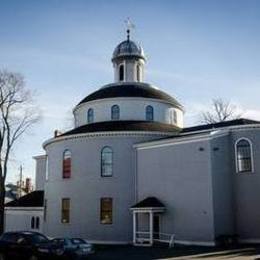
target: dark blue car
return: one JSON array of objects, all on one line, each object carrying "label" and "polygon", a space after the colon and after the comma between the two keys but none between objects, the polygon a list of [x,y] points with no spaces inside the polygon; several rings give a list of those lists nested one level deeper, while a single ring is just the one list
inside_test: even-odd
[{"label": "dark blue car", "polygon": [[17,259],[22,260],[33,260],[48,259],[52,259],[53,254],[52,251],[52,244],[50,240],[45,236],[39,233],[35,232],[29,232],[25,231],[23,232],[7,232],[3,234],[0,238],[0,260],[13,260]]},{"label": "dark blue car", "polygon": [[93,245],[80,238],[56,238],[52,240],[53,246],[53,252],[55,252],[55,255],[61,257],[65,259],[83,259],[94,252]]}]

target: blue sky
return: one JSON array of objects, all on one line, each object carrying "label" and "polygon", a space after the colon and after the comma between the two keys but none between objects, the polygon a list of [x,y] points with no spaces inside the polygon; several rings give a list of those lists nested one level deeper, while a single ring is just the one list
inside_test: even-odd
[{"label": "blue sky", "polygon": [[142,44],[148,59],[147,66],[146,81],[154,84],[174,96],[186,107],[186,125],[197,124],[199,120],[198,113],[209,105],[212,98],[220,97],[233,102],[244,112],[244,117],[260,119],[260,48],[260,1],[254,0],[220,0],[216,1],[172,0],[107,1],[75,0],[47,0],[43,1],[23,0],[0,0],[0,68],[22,73],[26,80],[27,87],[36,92],[36,102],[42,114],[42,120],[27,133],[16,145],[10,166],[9,180],[14,181],[18,175],[18,168],[21,163],[27,176],[34,176],[34,163],[32,156],[43,153],[42,142],[52,136],[55,129],[65,129],[69,127],[72,109],[82,98],[103,85],[113,81],[113,71],[111,61],[112,52],[116,45],[126,38],[124,20],[129,16],[136,26],[131,38]]}]

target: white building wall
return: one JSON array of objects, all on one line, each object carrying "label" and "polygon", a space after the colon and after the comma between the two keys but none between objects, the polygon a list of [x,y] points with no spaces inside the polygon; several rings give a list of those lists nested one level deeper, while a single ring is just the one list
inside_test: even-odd
[{"label": "white building wall", "polygon": [[[22,207],[17,208],[15,207],[9,207],[5,209],[5,232],[12,231],[33,231],[42,232],[43,220],[43,211],[44,211],[43,207],[26,208]],[[40,221],[39,229],[34,228],[33,230],[31,227],[31,221],[32,217],[39,217]]]},{"label": "white building wall", "polygon": [[40,155],[42,156],[37,156],[33,157],[36,161],[35,179],[35,189],[38,190],[44,190],[44,188],[46,177],[46,170],[47,156],[45,155]]},{"label": "white building wall", "polygon": [[84,103],[78,106],[74,111],[75,121],[76,127],[87,124],[87,112],[90,107],[94,110],[94,122],[111,121],[111,107],[116,104],[120,106],[120,120],[146,120],[146,106],[151,105],[154,109],[154,121],[163,123],[168,124],[174,124],[172,117],[173,110],[177,111],[177,126],[183,128],[183,112],[178,108],[172,106],[171,104],[158,101],[158,100],[143,98],[113,98],[109,99],[105,99]]},{"label": "white building wall", "polygon": [[[108,133],[101,136],[81,136],[69,137],[66,139],[58,140],[45,146],[49,161],[48,165],[49,169],[49,177],[45,187],[45,198],[47,202],[46,221],[44,227],[44,233],[50,236],[78,236],[92,241],[101,242],[128,242],[132,240],[132,215],[129,209],[134,203],[134,184],[135,162],[135,155],[132,146],[134,144],[163,137],[163,135],[149,134],[127,133],[116,134]],[[113,148],[113,177],[101,177],[101,149],[106,146]],[[102,225],[100,222],[100,198],[109,197],[113,198],[113,224],[109,225]],[[62,179],[62,157],[65,149],[69,149],[71,152],[72,167],[71,178],[67,179]],[[61,223],[61,202],[62,198],[71,198],[71,207],[70,224]]]}]

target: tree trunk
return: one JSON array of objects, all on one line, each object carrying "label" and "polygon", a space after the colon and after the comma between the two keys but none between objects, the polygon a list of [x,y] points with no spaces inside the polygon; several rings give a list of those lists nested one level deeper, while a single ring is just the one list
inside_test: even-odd
[{"label": "tree trunk", "polygon": [[5,184],[3,180],[0,180],[0,236],[4,231],[5,215]]}]

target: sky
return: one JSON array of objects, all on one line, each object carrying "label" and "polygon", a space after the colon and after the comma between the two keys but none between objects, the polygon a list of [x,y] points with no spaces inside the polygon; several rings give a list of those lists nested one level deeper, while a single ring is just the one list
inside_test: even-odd
[{"label": "sky", "polygon": [[175,97],[185,108],[185,126],[199,124],[200,112],[208,108],[213,98],[220,98],[234,103],[243,114],[243,117],[260,120],[260,51],[260,1],[254,0],[140,0],[127,1],[123,0],[46,0],[42,1],[28,0],[0,0],[0,70],[4,69],[20,73],[25,77],[26,87],[33,91],[36,105],[41,113],[41,120],[26,133],[15,145],[9,167],[8,181],[17,181],[19,172],[18,168],[22,164],[25,176],[34,178],[35,162],[32,157],[44,153],[41,143],[52,137],[55,129],[63,130],[71,128],[72,110],[81,99],[106,84],[113,82],[113,69],[111,61],[112,53],[117,44],[126,39],[125,22],[128,16],[135,25],[135,29],[131,34],[131,38],[143,46],[147,59],[145,81],[153,84]]}]

